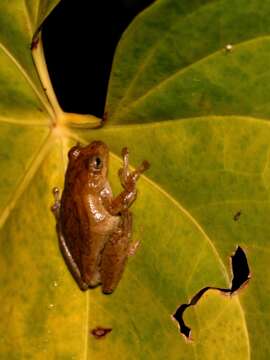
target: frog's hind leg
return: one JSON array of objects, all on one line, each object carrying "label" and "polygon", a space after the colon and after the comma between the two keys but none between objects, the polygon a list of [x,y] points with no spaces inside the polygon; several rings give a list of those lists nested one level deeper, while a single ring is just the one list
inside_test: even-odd
[{"label": "frog's hind leg", "polygon": [[129,257],[134,256],[136,253],[141,243],[140,241],[136,241],[132,243],[131,243],[129,247],[128,254]]},{"label": "frog's hind leg", "polygon": [[60,229],[60,225],[58,222],[57,227],[58,237],[59,243],[59,247],[66,264],[70,272],[74,279],[77,283],[80,289],[84,291],[88,289],[88,285],[82,279],[80,271],[69,250],[67,246],[63,235]]},{"label": "frog's hind leg", "polygon": [[84,290],[88,289],[88,286],[82,279],[80,271],[69,250],[67,246],[63,235],[61,229],[60,223],[57,223],[57,230],[59,243],[59,247],[63,256],[67,266],[70,272],[77,283],[79,285],[80,289],[84,291]]},{"label": "frog's hind leg", "polygon": [[133,256],[134,256],[138,249],[140,245],[140,241],[131,242],[132,230],[132,213],[129,211],[125,211],[123,215],[122,214],[123,222],[123,229],[124,235],[125,233],[129,240],[129,245],[127,255],[128,257]]},{"label": "frog's hind leg", "polygon": [[130,239],[131,239],[132,233],[132,228],[133,220],[132,213],[128,210],[126,210],[122,212],[121,216],[122,220],[122,224],[121,229],[124,234]]},{"label": "frog's hind leg", "polygon": [[56,220],[56,228],[58,237],[59,247],[67,266],[71,273],[73,277],[79,286],[81,290],[86,290],[89,286],[82,280],[80,271],[71,254],[66,244],[62,231],[59,219],[60,217],[60,204],[61,206],[60,197],[60,192],[59,188],[55,187],[53,189],[53,193],[55,201],[51,208]]},{"label": "frog's hind leg", "polygon": [[131,240],[132,226],[132,214],[128,211],[126,211],[121,214],[122,216],[122,222],[120,228],[114,233],[106,244],[104,250],[102,254],[100,274],[101,274],[101,281],[102,289],[103,293],[108,294],[112,293],[117,286],[122,276],[129,254],[130,244]]}]

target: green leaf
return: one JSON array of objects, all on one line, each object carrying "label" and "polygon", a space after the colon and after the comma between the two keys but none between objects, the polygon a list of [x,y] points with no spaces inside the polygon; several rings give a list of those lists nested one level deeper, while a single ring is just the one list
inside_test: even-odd
[{"label": "green leaf", "polygon": [[[263,118],[269,116],[269,103],[267,95],[269,87],[269,3],[261,0],[251,1],[204,1],[177,1],[158,1],[151,7],[137,18],[124,35],[114,61],[114,71],[111,77],[107,109],[113,123],[130,123],[147,122],[207,115],[243,115]],[[233,56],[225,50],[226,44],[233,44]]]},{"label": "green leaf", "polygon": [[[1,326],[0,357],[4,359],[38,358],[83,359],[211,359],[269,359],[270,351],[265,335],[269,332],[268,309],[270,298],[268,233],[270,168],[269,155],[269,61],[270,54],[269,29],[270,1],[198,1],[159,0],[138,16],[121,39],[114,60],[106,106],[108,122],[101,130],[88,129],[99,124],[94,117],[62,113],[48,78],[40,41],[30,54],[30,46],[41,22],[57,2],[31,2],[16,1],[16,6],[4,1],[0,6],[0,130],[1,143],[0,184],[1,232],[0,239]],[[53,186],[63,187],[67,149],[77,141],[86,143],[98,139],[105,141],[111,149],[110,179],[116,194],[120,189],[117,171],[121,165],[121,148],[128,145],[132,164],[136,165],[146,158],[152,167],[140,181],[138,198],[134,206],[134,239],[142,241],[136,257],[130,259],[119,286],[113,295],[104,296],[99,288],[82,293],[71,277],[59,252],[54,220],[49,208],[53,201],[51,190]],[[227,287],[231,278],[229,258],[238,245],[245,249],[252,275],[249,286],[231,298],[212,292],[205,294],[198,304],[185,312],[185,320],[191,326],[194,341],[190,343],[181,337],[171,316],[179,305],[188,301],[197,291],[206,286]],[[98,327],[113,329],[101,340],[97,340],[91,332]],[[233,44],[232,52],[225,50],[227,44]],[[235,214],[240,212],[240,218],[235,222]]]},{"label": "green leaf", "polygon": [[[2,0],[0,4],[0,33],[1,79],[1,115],[11,117],[10,111],[13,107],[11,101],[21,101],[20,105],[26,112],[28,109],[26,105],[31,109],[38,108],[38,100],[42,103],[43,107],[47,107],[45,95],[41,89],[41,85],[34,66],[30,50],[32,41],[35,34],[43,21],[49,13],[57,4],[61,0],[14,0],[11,2],[7,0]],[[22,89],[20,88],[15,92],[17,85],[25,84]],[[25,118],[24,113],[20,117]],[[32,103],[35,99],[37,103]],[[25,96],[20,98],[21,94]],[[13,110],[19,110],[17,107]],[[18,113],[13,115],[17,117]],[[9,109],[8,114],[5,113]]]}]

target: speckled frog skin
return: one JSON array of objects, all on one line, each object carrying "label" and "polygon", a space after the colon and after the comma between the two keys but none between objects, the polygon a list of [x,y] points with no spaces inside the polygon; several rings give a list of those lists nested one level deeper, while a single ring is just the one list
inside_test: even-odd
[{"label": "speckled frog skin", "polygon": [[68,154],[69,161],[66,173],[64,189],[60,201],[58,188],[54,188],[55,202],[52,208],[56,218],[58,235],[60,248],[66,262],[74,278],[82,290],[101,284],[102,291],[107,294],[112,293],[117,286],[122,275],[128,256],[134,253],[138,243],[131,243],[132,227],[132,214],[129,209],[137,196],[136,183],[141,174],[150,166],[146,160],[134,171],[129,172],[128,155],[127,147],[122,150],[123,166],[119,171],[119,177],[124,191],[114,198],[108,179],[108,173],[109,151],[107,145],[100,141],[95,141],[84,147],[78,145],[71,148]]}]

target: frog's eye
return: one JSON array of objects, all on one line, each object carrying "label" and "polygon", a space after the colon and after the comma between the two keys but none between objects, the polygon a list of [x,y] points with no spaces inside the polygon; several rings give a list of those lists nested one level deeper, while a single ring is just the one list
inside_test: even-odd
[{"label": "frog's eye", "polygon": [[100,169],[102,166],[102,162],[100,158],[98,157],[97,156],[94,160],[94,165],[96,169]]},{"label": "frog's eye", "polygon": [[90,160],[90,164],[89,164],[92,169],[96,170],[100,170],[102,168],[103,164],[101,159],[99,158],[101,157],[96,156],[94,157]]}]

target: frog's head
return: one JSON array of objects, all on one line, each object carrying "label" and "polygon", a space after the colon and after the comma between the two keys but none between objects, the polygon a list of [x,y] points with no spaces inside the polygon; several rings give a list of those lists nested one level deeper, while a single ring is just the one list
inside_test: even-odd
[{"label": "frog's head", "polygon": [[91,143],[83,149],[87,160],[86,164],[90,173],[94,175],[103,176],[107,178],[108,170],[108,164],[109,152],[108,148],[106,144],[100,141],[94,141]]},{"label": "frog's head", "polygon": [[72,168],[76,168],[77,175],[83,182],[87,182],[90,187],[97,190],[103,187],[107,180],[108,172],[108,168],[109,152],[108,148],[106,144],[100,141],[94,141],[88,145],[84,147],[80,146],[79,144],[70,149],[69,156],[70,166],[72,162]]}]

